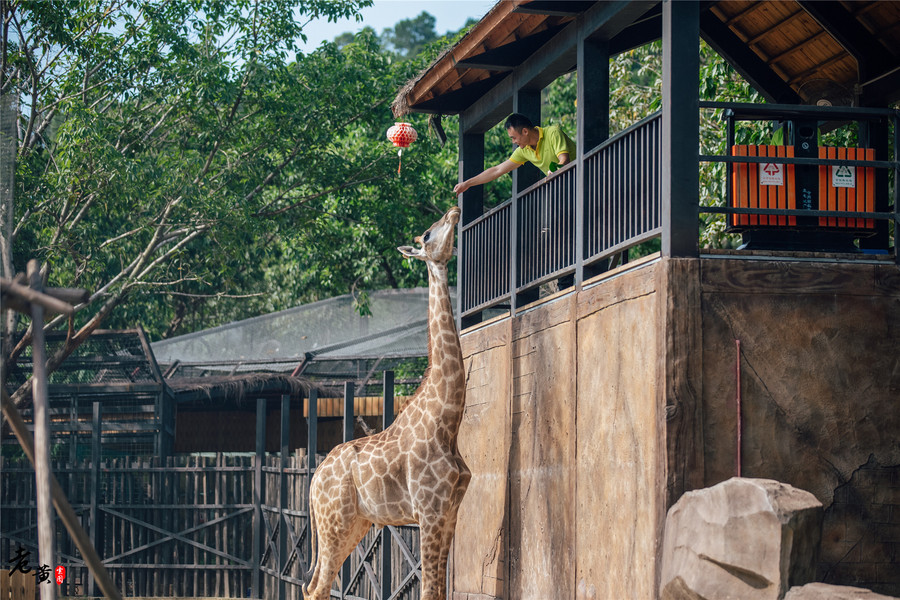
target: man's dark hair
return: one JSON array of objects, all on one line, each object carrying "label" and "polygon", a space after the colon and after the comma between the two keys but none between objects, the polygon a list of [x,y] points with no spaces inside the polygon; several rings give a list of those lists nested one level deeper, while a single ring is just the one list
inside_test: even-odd
[{"label": "man's dark hair", "polygon": [[505,126],[507,130],[511,128],[521,132],[521,129],[526,128],[533,129],[534,126],[529,118],[522,114],[518,113],[512,113],[506,121]]}]

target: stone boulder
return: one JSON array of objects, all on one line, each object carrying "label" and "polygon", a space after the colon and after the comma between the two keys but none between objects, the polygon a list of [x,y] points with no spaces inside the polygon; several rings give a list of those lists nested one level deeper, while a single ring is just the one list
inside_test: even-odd
[{"label": "stone boulder", "polygon": [[814,581],[823,514],[822,504],[810,493],[773,480],[733,478],[712,487],[684,494],[667,513],[659,595],[663,600],[724,599],[757,600],[780,600],[792,586]]},{"label": "stone boulder", "polygon": [[811,583],[806,585],[791,588],[783,599],[786,600],[897,600],[895,597],[882,595],[867,589],[853,587],[832,585],[821,583]]}]

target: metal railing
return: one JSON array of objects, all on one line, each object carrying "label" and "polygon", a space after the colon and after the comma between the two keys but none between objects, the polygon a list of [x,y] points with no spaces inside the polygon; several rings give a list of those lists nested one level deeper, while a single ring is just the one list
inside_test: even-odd
[{"label": "metal railing", "polygon": [[660,200],[660,142],[661,114],[656,112],[602,144],[585,156],[586,183],[585,196],[585,262],[589,263],[608,257],[626,248],[661,234]]},{"label": "metal railing", "polygon": [[[514,313],[518,304],[536,298],[535,290],[546,282],[574,274],[577,282],[605,269],[612,259],[641,243],[675,233],[663,231],[662,180],[662,115],[658,111],[600,144],[569,165],[523,191],[510,200],[460,228],[460,318],[471,323],[484,309],[510,307]],[[819,244],[818,230],[833,226],[860,229],[887,253],[891,243],[887,222],[894,221],[893,240],[900,222],[900,167],[896,152],[900,145],[900,110],[700,102],[700,109],[725,109],[727,123],[727,148],[735,147],[734,120],[780,120],[805,125],[813,123],[851,121],[870,122],[868,147],[880,147],[878,160],[858,160],[859,156],[871,157],[874,151],[818,156],[814,137],[808,149],[800,144],[797,156],[726,156],[698,154],[699,163],[726,163],[725,206],[699,206],[699,214],[719,213],[727,215],[731,228],[740,223],[797,224],[796,228],[814,232],[810,240]],[[754,173],[760,163],[790,166],[805,183],[798,182],[796,207],[787,200],[785,205],[752,201],[741,205],[733,199],[732,165],[754,165],[748,170]],[[842,191],[811,204],[817,180],[832,194],[826,176],[836,167],[859,168],[865,177],[866,209],[843,199]],[[785,232],[781,237],[793,236],[796,244],[804,231]],[[893,141],[894,160],[886,159]],[[739,215],[757,215],[748,220]],[[800,203],[800,195],[811,202]],[[888,124],[894,129],[890,140]]]},{"label": "metal railing", "polygon": [[461,228],[459,264],[460,268],[458,293],[465,312],[477,312],[496,304],[509,296],[510,290],[510,223],[512,203],[508,201]]},{"label": "metal railing", "polygon": [[[722,110],[726,125],[727,149],[735,147],[735,121],[780,121],[788,123],[800,122],[810,126],[809,144],[796,154],[772,156],[699,155],[700,162],[726,164],[726,206],[700,206],[700,213],[725,214],[731,223],[737,220],[736,215],[749,215],[742,228],[788,224],[790,228],[823,231],[838,225],[840,229],[873,228],[871,223],[889,221],[900,222],[900,163],[897,159],[897,150],[900,145],[900,112],[892,109],[779,105],[715,102],[700,102],[701,110]],[[859,160],[836,157],[847,154],[843,148],[825,158],[818,154],[817,125],[825,122],[842,123],[847,122],[882,122],[884,150],[889,148],[887,122],[893,125],[894,160]],[[790,167],[787,193],[797,197],[796,201],[750,201],[757,206],[743,206],[735,198],[735,168],[748,168],[751,175],[767,165]],[[854,201],[830,202],[818,195],[822,185],[834,192],[829,184],[831,169],[839,167],[858,168],[861,182],[867,177],[863,173],[874,173],[874,210],[852,210],[859,207]],[[894,176],[893,197],[889,199],[888,178],[879,180],[878,173]],[[799,180],[802,168],[808,174],[803,184]],[[796,167],[798,180],[795,185],[793,171]],[[885,239],[883,243],[886,252],[889,241]],[[851,188],[850,197],[854,196],[855,190]],[[888,232],[885,228],[883,236],[887,238]]]},{"label": "metal railing", "polygon": [[532,185],[517,197],[517,215],[516,291],[521,292],[541,283],[572,272],[575,266],[575,229],[576,213],[575,209],[577,164],[572,162],[544,180]]},{"label": "metal railing", "polygon": [[460,228],[460,287],[461,317],[466,318],[488,308],[511,304],[514,294],[524,294],[549,281],[575,274],[633,246],[660,235],[660,113],[655,113],[609,139],[588,153],[521,192],[515,197]]}]

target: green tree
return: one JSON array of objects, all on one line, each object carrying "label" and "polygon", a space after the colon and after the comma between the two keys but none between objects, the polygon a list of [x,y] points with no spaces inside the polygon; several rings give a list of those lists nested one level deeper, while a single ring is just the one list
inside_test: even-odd
[{"label": "green tree", "polygon": [[[332,46],[304,57],[294,43],[303,37],[296,11],[311,17],[339,18],[352,15],[371,0],[293,2],[286,0],[227,2],[182,0],[125,2],[5,2],[0,5],[4,26],[0,59],[0,94],[17,100],[19,114],[14,207],[10,244],[5,244],[4,271],[22,271],[28,258],[38,258],[53,268],[45,277],[55,285],[85,287],[92,292],[89,302],[79,306],[69,343],[51,361],[51,369],[102,323],[132,323],[178,297],[219,301],[245,293],[248,283],[263,273],[268,250],[281,244],[280,231],[305,225],[299,209],[329,194],[392,175],[383,148],[373,145],[362,154],[347,153],[339,141],[369,127],[383,128],[388,112],[378,110],[396,89],[395,80],[384,76],[389,63],[371,35],[343,53]],[[12,351],[14,357],[29,342],[27,334]]]},{"label": "green tree", "polygon": [[398,53],[401,57],[410,58],[418,56],[426,45],[437,40],[438,36],[434,29],[436,21],[434,16],[423,10],[417,17],[410,19],[405,19],[397,22],[394,27],[385,29],[382,35],[385,45]]}]

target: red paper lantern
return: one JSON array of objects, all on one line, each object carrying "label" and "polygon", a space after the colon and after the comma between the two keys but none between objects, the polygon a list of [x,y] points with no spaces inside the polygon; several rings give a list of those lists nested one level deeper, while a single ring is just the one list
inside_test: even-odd
[{"label": "red paper lantern", "polygon": [[398,154],[398,174],[400,173],[400,169],[402,158],[402,149],[407,147],[417,139],[417,132],[409,123],[401,122],[397,122],[387,130],[387,137],[395,146],[399,147]]},{"label": "red paper lantern", "polygon": [[405,148],[417,139],[417,132],[409,123],[401,122],[397,122],[387,130],[387,137],[396,147]]}]

